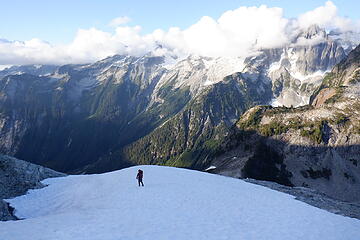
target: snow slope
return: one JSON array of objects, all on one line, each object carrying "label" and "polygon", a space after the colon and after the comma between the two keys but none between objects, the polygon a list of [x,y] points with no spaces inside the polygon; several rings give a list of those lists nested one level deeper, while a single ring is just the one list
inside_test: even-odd
[{"label": "snow slope", "polygon": [[109,173],[96,175],[69,176],[44,180],[49,186],[42,189],[32,190],[26,195],[8,201],[16,208],[16,215],[26,220],[0,222],[0,240],[21,240],[25,239],[38,240],[96,240],[161,240],[210,239],[263,240],[300,239],[355,240],[360,239],[360,220],[336,215],[295,200],[292,196],[236,179],[189,170],[155,166],[140,166],[144,171],[144,179],[145,187],[138,187],[135,178],[138,166]]}]

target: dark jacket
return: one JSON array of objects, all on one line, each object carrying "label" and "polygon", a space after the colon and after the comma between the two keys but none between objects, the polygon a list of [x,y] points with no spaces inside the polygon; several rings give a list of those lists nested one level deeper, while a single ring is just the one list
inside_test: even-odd
[{"label": "dark jacket", "polygon": [[142,180],[143,176],[143,171],[141,170],[139,170],[136,178],[140,180]]}]

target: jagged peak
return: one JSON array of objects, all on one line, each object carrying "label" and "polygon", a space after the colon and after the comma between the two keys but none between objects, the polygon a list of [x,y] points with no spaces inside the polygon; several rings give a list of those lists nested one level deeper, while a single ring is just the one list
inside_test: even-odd
[{"label": "jagged peak", "polygon": [[349,57],[356,55],[359,56],[360,54],[360,44],[354,48],[349,54]]},{"label": "jagged peak", "polygon": [[318,25],[314,24],[313,24],[303,31],[300,35],[301,36],[307,39],[313,39],[315,37],[320,36],[324,38],[328,37],[327,36],[326,30],[324,28],[320,28]]},{"label": "jagged peak", "polygon": [[329,40],[328,34],[327,33],[325,29],[320,27],[319,26],[314,24],[310,26],[299,31],[299,33],[291,40],[292,44],[299,45],[312,45],[319,42]]}]

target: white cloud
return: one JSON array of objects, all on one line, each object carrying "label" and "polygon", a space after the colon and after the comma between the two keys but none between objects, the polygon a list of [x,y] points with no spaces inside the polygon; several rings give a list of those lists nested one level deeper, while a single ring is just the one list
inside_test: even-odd
[{"label": "white cloud", "polygon": [[355,24],[349,18],[341,17],[337,15],[337,8],[332,1],[327,1],[324,6],[321,6],[311,11],[309,11],[299,16],[298,21],[300,27],[305,28],[315,24],[319,25],[320,27],[329,28],[335,28],[340,29],[344,31],[348,31],[355,28]]},{"label": "white cloud", "polygon": [[123,25],[131,21],[132,20],[128,17],[126,16],[123,16],[115,18],[110,21],[109,25],[113,27],[116,27],[120,25]]},{"label": "white cloud", "polygon": [[337,16],[337,7],[329,0],[325,5],[303,14],[297,19],[288,19],[283,16],[283,10],[279,8],[270,8],[264,5],[257,7],[243,7],[225,12],[217,19],[205,16],[185,30],[175,27],[166,30],[158,29],[149,34],[142,34],[140,25],[132,27],[124,25],[131,19],[127,17],[120,17],[111,21],[111,25],[115,27],[114,32],[107,32],[94,28],[79,30],[70,44],[64,45],[54,45],[38,39],[32,39],[28,41],[12,41],[0,40],[0,65],[15,64],[28,64],[49,63],[56,64],[93,62],[114,54],[120,54],[141,55],[153,50],[160,44],[172,54],[179,55],[193,54],[211,56],[247,56],[257,50],[263,48],[279,47],[289,43],[301,30],[315,24],[330,29],[336,29],[344,31],[359,29],[359,22],[354,23],[350,19]]}]

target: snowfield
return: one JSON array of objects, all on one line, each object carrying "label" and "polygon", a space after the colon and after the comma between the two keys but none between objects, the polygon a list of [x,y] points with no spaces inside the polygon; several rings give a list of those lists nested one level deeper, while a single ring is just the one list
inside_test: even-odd
[{"label": "snowfield", "polygon": [[[333,214],[298,201],[292,196],[236,179],[195,171],[175,168],[155,166],[138,166],[104,174],[71,176],[48,179],[42,182],[50,186],[36,190],[32,190],[26,195],[8,200],[16,210],[16,215],[25,220],[0,222],[0,240],[166,240],[213,240],[229,239],[240,240],[297,240],[301,239],[352,240],[360,240],[360,220]],[[144,187],[138,187],[135,177],[139,167],[144,170]]]}]

